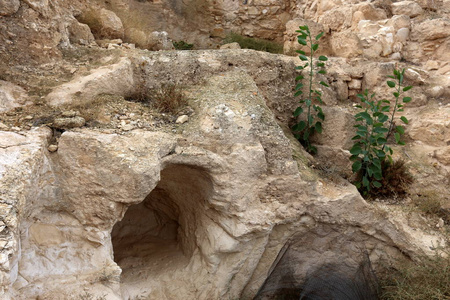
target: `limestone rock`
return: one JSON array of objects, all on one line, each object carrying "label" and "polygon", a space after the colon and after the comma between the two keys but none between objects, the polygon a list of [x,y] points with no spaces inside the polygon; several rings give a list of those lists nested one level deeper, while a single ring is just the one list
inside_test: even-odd
[{"label": "limestone rock", "polygon": [[64,129],[76,128],[81,127],[85,125],[85,119],[79,116],[74,116],[76,117],[64,118],[56,118],[53,123],[53,125],[55,128]]},{"label": "limestone rock", "polygon": [[186,123],[189,119],[190,118],[186,115],[182,115],[178,117],[176,121],[177,124],[182,124]]},{"label": "limestone rock", "polygon": [[8,111],[13,109],[17,107],[20,107],[27,104],[27,100],[28,96],[24,89],[10,82],[0,80],[0,112]]},{"label": "limestone rock", "polygon": [[425,109],[422,113],[418,114],[416,118],[410,122],[408,133],[411,138],[433,146],[438,147],[447,146],[448,141],[450,141],[450,124],[449,120],[444,116],[448,116],[450,113],[450,108],[448,105],[440,108],[440,113],[438,114],[430,112]]},{"label": "limestone rock", "polygon": [[83,45],[87,45],[91,44],[95,42],[95,39],[88,25],[79,23],[79,22],[75,20],[71,24],[69,28],[69,39],[71,43]]},{"label": "limestone rock", "polygon": [[420,41],[433,40],[444,38],[448,37],[450,34],[449,29],[450,31],[450,20],[442,19],[430,19],[432,20],[427,20],[414,26],[413,34],[414,38]]},{"label": "limestone rock", "polygon": [[94,97],[103,93],[121,95],[127,95],[133,88],[133,74],[130,60],[126,58],[122,58],[118,63],[110,66],[101,67],[92,71],[90,75],[76,79],[60,86],[51,92],[46,99],[50,105],[55,106],[66,104],[92,101]]},{"label": "limestone rock", "polygon": [[349,58],[358,56],[362,54],[363,52],[361,41],[355,33],[348,31],[344,31],[334,34],[331,38],[331,47],[335,56]]},{"label": "limestone rock", "polygon": [[20,6],[20,1],[18,0],[0,0],[0,16],[8,16],[13,14],[17,12]]},{"label": "limestone rock", "polygon": [[122,39],[124,36],[124,28],[121,19],[113,12],[109,10],[103,8],[99,10],[89,10],[82,14],[79,18],[80,22],[87,24],[91,28],[92,32],[97,39]]},{"label": "limestone rock", "polygon": [[392,3],[392,13],[395,15],[406,15],[412,18],[422,14],[423,12],[422,7],[415,1],[402,1],[398,2]]},{"label": "limestone rock", "polygon": [[240,45],[236,42],[231,43],[225,44],[220,46],[220,49],[241,49]]}]

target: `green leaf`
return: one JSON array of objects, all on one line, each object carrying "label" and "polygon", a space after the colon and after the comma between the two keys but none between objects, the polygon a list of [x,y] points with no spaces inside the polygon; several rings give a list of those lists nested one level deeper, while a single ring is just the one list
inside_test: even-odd
[{"label": "green leaf", "polygon": [[372,184],[377,188],[379,188],[383,185],[381,183],[377,181],[373,181]]},{"label": "green leaf", "polygon": [[362,154],[362,148],[357,144],[356,144],[350,149],[350,153],[353,155],[357,155]]},{"label": "green leaf", "polygon": [[389,81],[387,81],[387,85],[392,88],[395,87],[395,82]]},{"label": "green leaf", "polygon": [[303,134],[303,140],[307,141],[309,137],[310,133],[310,131],[309,130],[305,130]]},{"label": "green leaf", "polygon": [[353,173],[355,173],[359,171],[361,169],[362,165],[361,161],[357,160],[359,161],[355,161],[352,165],[352,169]]},{"label": "green leaf", "polygon": [[304,55],[306,55],[305,51],[301,50],[296,50],[297,53]]},{"label": "green leaf", "polygon": [[302,70],[305,68],[302,66],[296,66],[295,69],[298,70]]},{"label": "green leaf", "polygon": [[374,150],[376,151],[376,155],[380,158],[384,158],[386,155],[384,151],[380,150]]},{"label": "green leaf", "polygon": [[318,40],[323,36],[324,32],[322,32],[318,34],[315,38],[317,40]]},{"label": "green leaf", "polygon": [[296,77],[295,80],[298,81],[304,79],[304,76],[300,75]]},{"label": "green leaf", "polygon": [[300,121],[299,123],[295,124],[292,128],[293,131],[301,132],[302,131],[306,128],[307,125],[305,121]]},{"label": "green leaf", "polygon": [[326,74],[326,70],[321,70],[317,72],[320,74]]},{"label": "green leaf", "polygon": [[302,94],[303,92],[300,90],[298,91],[293,95],[296,97]]},{"label": "green leaf", "polygon": [[322,62],[317,62],[316,65],[318,67],[323,67],[326,65]]},{"label": "green leaf", "polygon": [[365,187],[369,187],[370,182],[369,181],[365,175],[363,178],[363,186]]},{"label": "green leaf", "polygon": [[299,57],[302,61],[306,61],[309,59],[304,55],[300,55]]},{"label": "green leaf", "polygon": [[294,117],[297,117],[298,116],[303,112],[303,108],[302,107],[298,107],[294,112]]},{"label": "green leaf", "polygon": [[383,123],[387,121],[388,120],[388,116],[383,114],[384,115],[380,115],[378,118],[379,122],[382,122]]},{"label": "green leaf", "polygon": [[371,116],[366,112],[361,112],[359,115],[367,121],[365,122],[369,125],[373,124],[373,120]]},{"label": "green leaf", "polygon": [[400,135],[397,131],[394,135],[396,142],[399,143],[400,139]]},{"label": "green leaf", "polygon": [[298,83],[295,88],[296,91],[301,89],[303,86],[303,84],[302,83]]},{"label": "green leaf", "polygon": [[406,86],[408,87],[404,87],[403,90],[405,92],[413,88],[411,87],[413,86]]},{"label": "green leaf", "polygon": [[409,122],[407,118],[403,116],[399,118],[406,124],[410,123]]},{"label": "green leaf", "polygon": [[329,87],[329,85],[323,81],[320,81],[319,83],[324,86],[327,87]]},{"label": "green leaf", "polygon": [[320,56],[317,58],[321,61],[326,61],[329,59],[327,57],[322,55],[323,56]]},{"label": "green leaf", "polygon": [[312,47],[311,47],[313,51],[316,51],[318,49],[319,45],[317,44],[312,44]]},{"label": "green leaf", "polygon": [[412,100],[411,97],[404,97],[403,100],[404,103],[407,103],[411,101]]},{"label": "green leaf", "polygon": [[378,180],[381,180],[382,178],[382,173],[380,172],[375,172],[374,174],[374,178]]},{"label": "green leaf", "polygon": [[403,126],[396,126],[396,131],[400,134],[404,134],[405,133],[404,128]]},{"label": "green leaf", "polygon": [[381,145],[387,143],[387,140],[384,138],[378,138],[377,141],[377,143]]},{"label": "green leaf", "polygon": [[405,142],[401,141],[399,141],[398,144],[401,145],[405,145]]},{"label": "green leaf", "polygon": [[394,68],[393,73],[397,78],[400,74],[400,73],[397,69],[395,69]]},{"label": "green leaf", "polygon": [[400,94],[397,92],[395,92],[393,93],[394,97],[398,98]]},{"label": "green leaf", "polygon": [[309,31],[309,27],[306,25],[302,26],[299,26],[300,29],[304,30]]},{"label": "green leaf", "polygon": [[391,75],[386,76],[393,79],[395,79],[395,77]]},{"label": "green leaf", "polygon": [[390,106],[383,106],[382,108],[381,106],[381,111],[385,112],[389,112],[390,110]]},{"label": "green leaf", "polygon": [[307,44],[306,40],[302,39],[299,35],[298,39],[298,43],[302,45],[306,46]]},{"label": "green leaf", "polygon": [[325,120],[325,116],[323,112],[320,112],[316,115],[318,115],[318,119],[319,117],[323,122]]},{"label": "green leaf", "polygon": [[319,133],[322,133],[322,126],[321,122],[316,122],[315,126],[315,130]]}]

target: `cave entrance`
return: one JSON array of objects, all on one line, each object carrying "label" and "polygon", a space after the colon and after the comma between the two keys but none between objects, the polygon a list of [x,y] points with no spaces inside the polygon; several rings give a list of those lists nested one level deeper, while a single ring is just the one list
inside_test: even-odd
[{"label": "cave entrance", "polygon": [[148,289],[150,282],[168,275],[186,267],[197,246],[196,232],[201,224],[201,220],[205,210],[205,204],[212,191],[212,182],[207,172],[203,169],[196,167],[175,164],[167,167],[162,171],[160,181],[153,191],[140,203],[129,207],[121,221],[114,225],[111,235],[115,261],[122,269],[121,281],[122,287],[137,289],[139,285]]}]

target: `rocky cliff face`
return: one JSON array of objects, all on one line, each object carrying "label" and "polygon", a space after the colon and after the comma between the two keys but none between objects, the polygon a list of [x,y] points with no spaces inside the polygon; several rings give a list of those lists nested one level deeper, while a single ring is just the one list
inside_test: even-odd
[{"label": "rocky cliff face", "polygon": [[[357,93],[368,87],[383,97],[389,95],[383,86],[385,78],[395,66],[407,68],[407,81],[415,85],[413,101],[405,112],[411,121],[407,129],[408,147],[396,150],[397,156],[405,158],[416,178],[415,189],[433,189],[449,200],[449,138],[448,65],[446,58],[448,1],[357,2],[345,1],[218,2],[210,3],[115,1],[105,3],[0,1],[0,33],[3,76],[0,85],[0,293],[3,299],[79,299],[84,292],[110,299],[245,299],[254,297],[286,242],[295,239],[297,251],[305,256],[295,263],[295,280],[302,281],[311,268],[325,262],[354,261],[364,248],[375,265],[382,259],[415,258],[422,254],[430,254],[447,242],[438,230],[424,230],[420,217],[387,206],[367,203],[341,175],[347,177],[354,111],[352,104]],[[285,41],[285,51],[292,52],[295,27],[305,22],[326,31],[324,52],[333,55],[327,64],[328,74],[323,78],[331,87],[322,89],[326,116],[324,134],[316,137],[319,153],[316,159],[306,154],[289,132],[296,100],[292,96],[297,58],[248,50],[144,51],[116,39],[120,38],[138,46],[165,45],[167,38],[187,40],[198,33],[198,45],[216,42],[226,31],[241,29],[243,34]],[[156,112],[139,102],[127,101],[128,96],[166,84],[182,85],[189,104],[174,115]],[[286,24],[286,35],[279,30]]]}]

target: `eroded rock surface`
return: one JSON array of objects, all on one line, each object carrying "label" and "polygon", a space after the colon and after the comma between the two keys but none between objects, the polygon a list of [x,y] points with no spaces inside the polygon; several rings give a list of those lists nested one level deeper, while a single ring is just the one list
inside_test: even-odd
[{"label": "eroded rock surface", "polygon": [[[51,136],[49,130],[32,131],[26,137],[10,133],[1,134],[17,137],[4,147],[17,147],[16,151],[2,152],[3,175],[1,185],[9,187],[7,194],[3,195],[5,223],[12,224],[7,241],[11,246],[4,251],[3,277],[4,295],[17,299],[27,299],[38,294],[42,299],[53,299],[52,295],[57,294],[66,299],[84,288],[109,295],[109,299],[126,299],[145,296],[150,299],[216,299],[253,297],[264,280],[270,267],[286,241],[294,235],[304,239],[305,262],[299,264],[298,279],[304,278],[309,266],[337,257],[349,259],[358,255],[362,249],[367,249],[374,264],[381,258],[415,257],[418,253],[429,253],[432,243],[443,243],[440,237],[425,234],[418,238],[413,230],[397,219],[385,218],[386,213],[366,203],[351,184],[338,185],[320,180],[307,165],[306,155],[290,140],[267,105],[266,94],[258,86],[258,76],[242,68],[212,72],[209,78],[191,86],[187,91],[194,113],[185,124],[180,124],[178,133],[137,130],[120,134],[91,129],[80,129],[63,132],[56,152],[47,152],[47,141]],[[199,56],[203,60],[214,61],[214,57],[205,52]],[[20,179],[23,184],[15,186],[10,182]],[[154,79],[149,75],[147,85]]]}]

